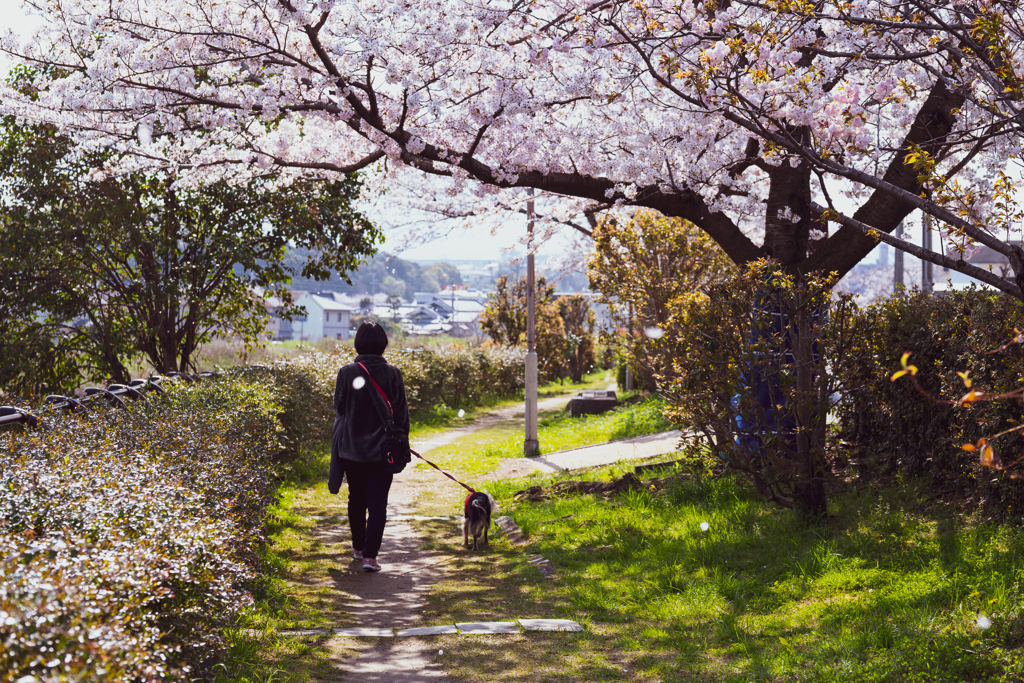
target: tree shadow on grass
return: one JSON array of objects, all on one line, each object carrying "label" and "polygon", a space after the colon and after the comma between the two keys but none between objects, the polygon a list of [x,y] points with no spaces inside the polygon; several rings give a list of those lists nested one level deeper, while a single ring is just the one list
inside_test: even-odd
[{"label": "tree shadow on grass", "polygon": [[[559,499],[516,509],[536,534],[533,547],[556,564],[572,605],[618,632],[611,640],[617,647],[639,642],[652,651],[673,647],[706,653],[713,650],[728,663],[725,670],[741,670],[756,678],[769,672],[810,665],[835,650],[833,641],[839,639],[863,658],[874,652],[893,662],[896,653],[933,636],[921,630],[924,622],[949,620],[951,603],[974,590],[969,581],[984,583],[992,570],[1009,577],[1024,551],[986,552],[985,530],[974,529],[969,553],[963,533],[949,524],[950,511],[940,506],[890,510],[876,499],[844,500],[838,515],[822,524],[809,525],[782,511],[771,511],[742,491],[728,495],[682,484],[682,490],[663,494],[661,502],[632,493],[609,501]],[[630,633],[659,618],[665,629],[690,634],[675,641],[655,634],[640,640]],[[709,532],[698,532],[695,513],[713,520]],[[907,672],[930,661],[924,656],[906,660]],[[695,673],[696,665],[683,661],[678,665]],[[939,576],[939,567],[954,575],[950,580]],[[856,639],[856,631],[869,631],[869,637]],[[539,524],[533,520],[547,518],[553,521]]]}]

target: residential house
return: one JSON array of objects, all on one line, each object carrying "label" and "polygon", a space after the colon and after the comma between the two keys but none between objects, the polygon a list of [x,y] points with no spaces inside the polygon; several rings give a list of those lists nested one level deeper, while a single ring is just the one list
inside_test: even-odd
[{"label": "residential house", "polygon": [[291,321],[292,333],[291,338],[309,341],[318,341],[324,338],[343,340],[350,338],[350,318],[354,308],[337,301],[332,297],[324,296],[317,294],[305,294],[297,300],[296,304],[305,308],[307,316]]},{"label": "residential house", "polygon": [[467,337],[479,334],[479,318],[484,310],[489,294],[476,290],[454,290],[447,288],[439,293],[415,293],[415,303],[400,307],[397,312],[403,328],[411,334],[425,334],[430,335],[446,333],[456,337]]}]

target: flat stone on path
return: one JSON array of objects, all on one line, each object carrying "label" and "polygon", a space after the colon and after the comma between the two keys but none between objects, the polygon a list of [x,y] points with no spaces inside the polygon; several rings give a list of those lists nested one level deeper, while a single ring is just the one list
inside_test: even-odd
[{"label": "flat stone on path", "polygon": [[580,624],[572,620],[554,619],[519,619],[519,622],[525,631],[559,631],[582,632],[583,628]]},{"label": "flat stone on path", "polygon": [[[285,636],[300,637],[317,636],[326,634],[330,632],[326,629],[306,629],[302,630],[284,630],[279,632],[280,635]],[[249,629],[249,635],[258,635],[258,631],[254,629]]]},{"label": "flat stone on path", "polygon": [[410,628],[398,630],[397,637],[416,636],[422,636],[446,634],[454,634],[458,632],[457,626],[448,624],[448,625]]},{"label": "flat stone on path", "polygon": [[465,635],[480,634],[497,634],[520,633],[520,626],[515,622],[469,622],[465,623],[455,623],[461,633]]},{"label": "flat stone on path", "polygon": [[357,627],[355,628],[344,628],[334,629],[333,634],[350,637],[394,637],[394,630],[390,628]]}]

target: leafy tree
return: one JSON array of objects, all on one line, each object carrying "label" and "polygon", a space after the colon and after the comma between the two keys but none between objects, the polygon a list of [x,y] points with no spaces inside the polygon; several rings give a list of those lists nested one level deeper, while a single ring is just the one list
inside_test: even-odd
[{"label": "leafy tree", "polygon": [[[565,325],[560,315],[554,294],[555,288],[542,277],[535,282],[535,343],[538,360],[538,376],[547,381],[564,378],[567,374],[568,364]],[[526,278],[510,282],[508,276],[500,276],[496,282],[496,289],[480,318],[481,329],[496,343],[505,346],[522,346],[526,344],[527,321]]]},{"label": "leafy tree", "polygon": [[[138,173],[100,180],[87,179],[90,169],[103,163],[107,156],[86,152],[50,128],[20,126],[8,118],[0,130],[0,277],[2,317],[5,336],[17,329],[26,349],[47,348],[63,357],[61,376],[45,379],[46,385],[75,386],[84,377],[128,380],[127,361],[142,355],[157,372],[194,368],[196,349],[213,338],[238,338],[251,345],[262,340],[267,316],[259,290],[284,302],[278,313],[285,317],[298,312],[285,287],[294,273],[325,280],[334,269],[344,275],[373,250],[380,233],[353,206],[361,185],[355,176],[333,181],[301,181],[279,188],[272,175],[240,184],[214,183],[180,189],[171,175]],[[299,269],[285,264],[284,256],[292,243],[306,248],[309,256]],[[32,388],[34,381],[24,375],[6,377],[11,388]]]},{"label": "leafy tree", "polygon": [[439,291],[450,285],[461,286],[463,282],[459,269],[452,264],[445,262],[437,262],[427,267],[424,272],[424,277],[432,279],[438,286],[436,290],[426,290],[429,291]]},{"label": "leafy tree", "polygon": [[581,295],[559,297],[556,302],[559,315],[563,322],[566,337],[567,369],[572,382],[579,383],[585,373],[593,369],[597,361],[594,341],[596,324],[596,316],[590,308],[589,298]]},{"label": "leafy tree", "polygon": [[[729,278],[736,272],[729,259],[707,234],[685,220],[664,217],[649,211],[639,211],[623,220],[611,217],[600,220],[594,231],[595,247],[587,266],[591,289],[598,293],[598,301],[607,307],[613,330],[605,336],[607,343],[619,345],[634,370],[640,370],[651,386],[651,380],[668,375],[673,360],[666,344],[677,332],[670,324],[675,303],[684,297],[709,285]],[[628,338],[620,334],[621,330],[633,330],[633,335]]]}]

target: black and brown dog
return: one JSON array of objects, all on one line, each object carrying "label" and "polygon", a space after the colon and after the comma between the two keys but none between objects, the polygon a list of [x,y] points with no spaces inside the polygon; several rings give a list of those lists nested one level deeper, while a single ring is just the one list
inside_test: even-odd
[{"label": "black and brown dog", "polygon": [[488,543],[488,531],[491,524],[491,514],[499,511],[497,503],[489,494],[482,492],[474,492],[465,498],[464,507],[464,545],[469,546],[469,535],[473,536],[472,549],[477,550],[477,541],[482,533],[485,543]]}]

